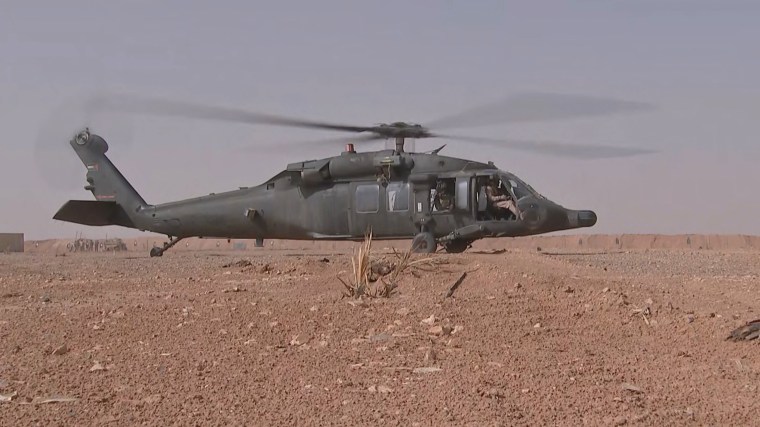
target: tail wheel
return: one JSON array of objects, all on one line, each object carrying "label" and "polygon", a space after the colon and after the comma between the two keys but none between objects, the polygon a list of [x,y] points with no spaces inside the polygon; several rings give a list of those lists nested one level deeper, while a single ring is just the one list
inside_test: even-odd
[{"label": "tail wheel", "polygon": [[427,232],[421,232],[414,237],[412,244],[412,252],[419,253],[434,253],[437,248],[437,244],[434,237],[431,233]]}]

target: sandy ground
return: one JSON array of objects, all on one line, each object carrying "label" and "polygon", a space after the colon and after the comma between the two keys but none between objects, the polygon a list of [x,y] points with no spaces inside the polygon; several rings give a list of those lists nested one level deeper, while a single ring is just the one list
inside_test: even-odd
[{"label": "sandy ground", "polygon": [[[0,403],[0,425],[536,425],[759,425],[760,343],[725,341],[732,328],[760,317],[760,252],[735,252],[658,250],[560,253],[512,250],[501,253],[438,254],[404,271],[397,295],[358,303],[340,297],[343,287],[335,276],[349,277],[351,265],[346,253],[281,250],[240,253],[178,251],[153,260],[145,254],[0,254],[0,395],[11,402]],[[469,273],[450,299],[443,295],[463,272]],[[64,397],[72,401],[44,403],[50,397]]]}]

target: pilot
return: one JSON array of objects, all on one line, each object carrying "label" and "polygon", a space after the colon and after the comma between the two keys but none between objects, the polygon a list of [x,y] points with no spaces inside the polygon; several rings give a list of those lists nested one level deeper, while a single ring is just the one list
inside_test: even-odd
[{"label": "pilot", "polygon": [[436,194],[434,200],[434,206],[437,211],[442,211],[451,210],[453,206],[452,196],[445,181],[441,180],[442,181],[438,181],[436,188]]},{"label": "pilot", "polygon": [[517,209],[514,201],[509,193],[498,187],[493,179],[490,179],[486,184],[485,191],[489,202],[494,206],[498,208],[507,210],[517,217],[518,215]]}]

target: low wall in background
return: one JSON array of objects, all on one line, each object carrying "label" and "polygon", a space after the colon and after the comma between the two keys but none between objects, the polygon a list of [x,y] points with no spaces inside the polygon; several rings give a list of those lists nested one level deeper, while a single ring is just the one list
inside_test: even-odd
[{"label": "low wall in background", "polygon": [[24,252],[25,244],[24,237],[24,233],[0,233],[0,252]]}]

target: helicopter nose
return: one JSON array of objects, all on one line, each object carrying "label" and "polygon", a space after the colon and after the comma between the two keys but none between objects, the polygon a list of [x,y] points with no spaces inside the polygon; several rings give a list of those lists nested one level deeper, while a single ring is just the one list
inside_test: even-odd
[{"label": "helicopter nose", "polygon": [[568,219],[571,226],[576,227],[590,227],[596,224],[597,220],[597,216],[594,211],[588,210],[580,210],[578,211],[568,211]]}]

